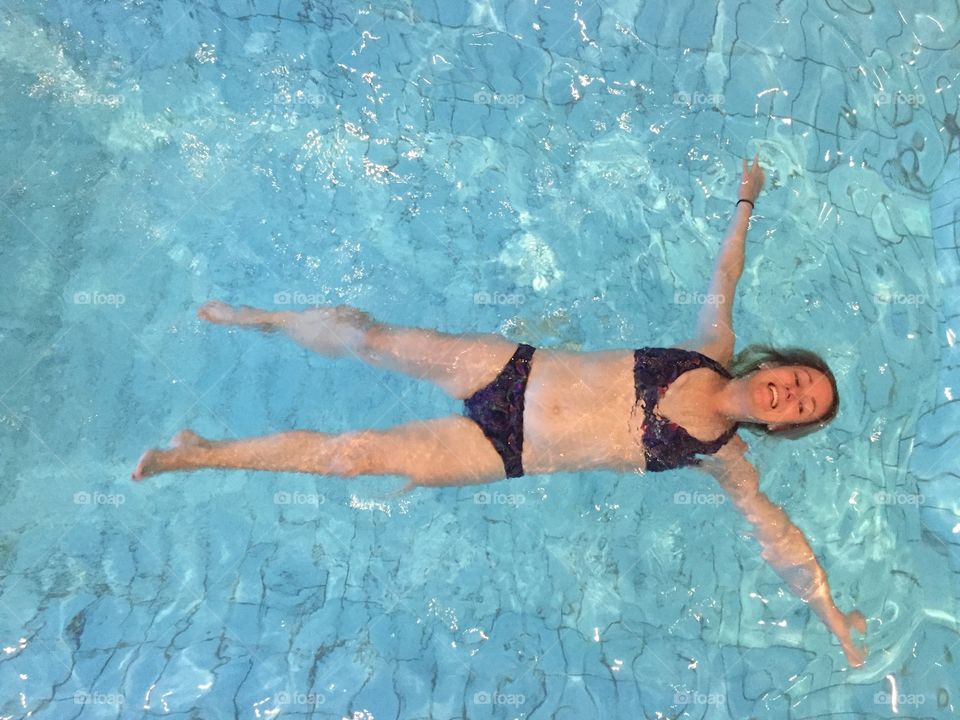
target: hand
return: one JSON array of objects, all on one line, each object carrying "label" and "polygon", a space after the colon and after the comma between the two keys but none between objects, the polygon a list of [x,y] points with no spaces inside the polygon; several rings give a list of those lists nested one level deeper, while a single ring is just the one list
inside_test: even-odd
[{"label": "hand", "polygon": [[758,162],[759,155],[758,153],[754,156],[752,167],[748,167],[748,162],[745,158],[742,162],[742,177],[738,194],[738,199],[747,199],[751,201],[755,201],[762,189],[765,179],[764,173]]},{"label": "hand", "polygon": [[866,632],[866,622],[862,612],[855,610],[849,613],[841,615],[842,621],[839,627],[833,628],[834,633],[840,642],[851,668],[863,665],[868,652],[866,645],[855,645],[851,638],[851,627],[855,629],[863,636]]}]

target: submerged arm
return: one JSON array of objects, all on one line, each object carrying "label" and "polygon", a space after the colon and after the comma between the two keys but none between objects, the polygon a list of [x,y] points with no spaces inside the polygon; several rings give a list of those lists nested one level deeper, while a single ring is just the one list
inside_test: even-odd
[{"label": "submerged arm", "polygon": [[827,627],[839,640],[851,666],[861,666],[866,656],[866,648],[855,646],[851,638],[851,627],[864,634],[866,627],[863,614],[856,610],[846,614],[840,611],[833,602],[826,574],[819,563],[802,531],[793,524],[788,515],[759,489],[757,470],[742,456],[747,446],[736,436],[715,458],[708,470],[729,495],[734,506],[754,528],[756,538],[762,549],[761,555],[787,584],[792,592],[809,604]]}]

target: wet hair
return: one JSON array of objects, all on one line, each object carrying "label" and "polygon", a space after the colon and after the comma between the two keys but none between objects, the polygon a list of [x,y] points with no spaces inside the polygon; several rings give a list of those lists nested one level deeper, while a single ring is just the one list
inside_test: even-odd
[{"label": "wet hair", "polygon": [[750,345],[735,355],[731,361],[729,369],[732,375],[738,379],[758,370],[764,365],[771,367],[796,365],[816,369],[829,379],[834,400],[820,418],[811,421],[786,425],[776,430],[770,430],[766,423],[740,422],[741,427],[770,436],[789,439],[797,439],[825,427],[839,412],[839,396],[836,379],[824,360],[813,351],[792,347],[778,349],[767,345]]}]

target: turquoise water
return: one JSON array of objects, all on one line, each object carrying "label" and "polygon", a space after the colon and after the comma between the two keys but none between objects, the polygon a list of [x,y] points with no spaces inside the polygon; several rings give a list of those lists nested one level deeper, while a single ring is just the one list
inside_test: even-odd
[{"label": "turquoise water", "polygon": [[[933,251],[930,196],[957,155],[958,4],[942,1],[872,9],[867,2],[724,3],[554,2],[50,2],[6,0],[0,7],[0,251],[3,262],[0,397],[0,531],[0,713],[4,717],[313,717],[317,718],[954,717],[957,698],[957,552],[920,523],[920,496],[908,465],[917,419],[944,390],[936,385],[942,281]],[[869,618],[867,666],[851,672],[821,623],[784,589],[729,504],[679,502],[677,492],[712,493],[711,480],[690,471],[645,477],[584,473],[518,479],[479,489],[424,490],[389,499],[400,479],[341,480],[246,472],[171,475],[133,486],[127,478],[140,452],[187,426],[214,438],[258,435],[294,427],[330,431],[389,425],[458,411],[457,404],[432,387],[360,365],[313,356],[278,338],[208,327],[193,314],[208,297],[262,306],[351,303],[386,321],[456,331],[498,332],[532,344],[589,350],[678,343],[689,336],[733,204],[741,156],[762,156],[768,179],[753,222],[735,316],[740,341],[806,346],[823,354],[838,375],[843,410],[827,431],[790,444],[745,435],[766,491],[807,533],[843,610],[859,606]]]}]

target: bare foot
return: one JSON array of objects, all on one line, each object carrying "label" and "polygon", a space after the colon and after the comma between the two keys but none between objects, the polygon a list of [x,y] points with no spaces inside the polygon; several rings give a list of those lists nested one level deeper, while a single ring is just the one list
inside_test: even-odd
[{"label": "bare foot", "polygon": [[861,635],[865,635],[867,630],[866,620],[862,612],[855,610],[845,614],[846,626],[845,631],[840,639],[843,648],[849,664],[853,667],[863,666],[869,650],[865,644],[856,645],[852,640],[850,636],[850,629],[853,628]]},{"label": "bare foot", "polygon": [[225,325],[255,326],[262,330],[271,330],[275,328],[277,314],[248,306],[233,306],[218,300],[211,300],[200,307],[197,312],[198,317],[211,323]]},{"label": "bare foot", "polygon": [[131,479],[138,481],[150,476],[179,469],[184,467],[182,460],[185,448],[196,447],[211,447],[210,442],[188,429],[184,429],[175,434],[170,443],[170,449],[162,449],[152,448],[143,453],[138,462],[137,466],[131,475]]}]

